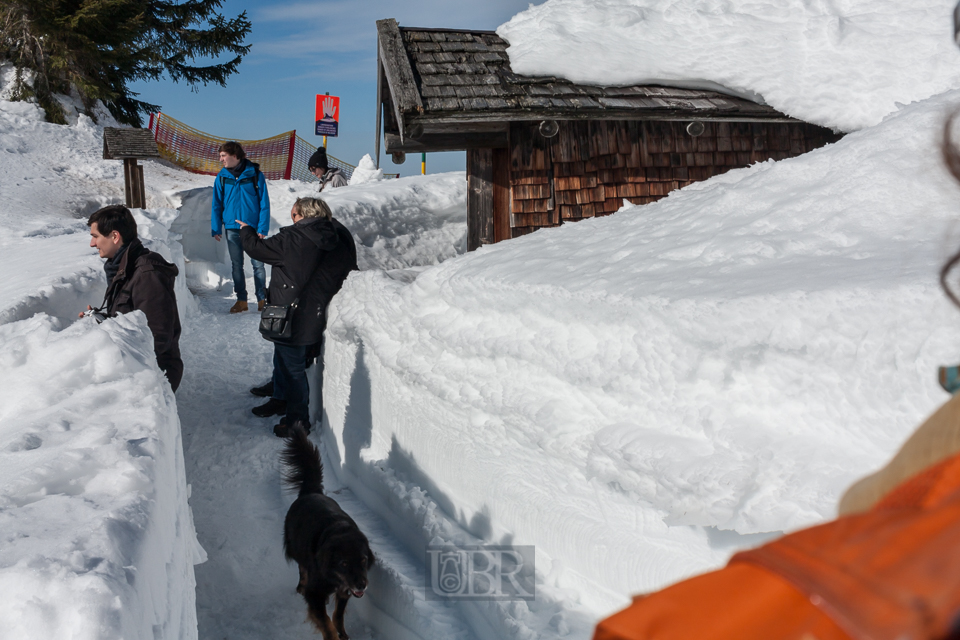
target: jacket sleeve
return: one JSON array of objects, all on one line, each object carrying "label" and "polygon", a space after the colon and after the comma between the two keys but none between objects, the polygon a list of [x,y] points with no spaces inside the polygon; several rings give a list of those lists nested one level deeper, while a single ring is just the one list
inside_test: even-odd
[{"label": "jacket sleeve", "polygon": [[348,182],[341,172],[337,172],[332,178],[330,182],[329,187],[333,188],[337,188],[345,186],[348,186]]},{"label": "jacket sleeve", "polygon": [[262,171],[258,173],[258,188],[260,196],[260,215],[257,233],[265,236],[269,233],[271,215],[269,195],[266,180]]},{"label": "jacket sleeve", "polygon": [[213,190],[213,194],[211,214],[211,236],[222,235],[224,205],[222,195],[222,184],[219,175],[215,179]]},{"label": "jacket sleeve", "polygon": [[133,307],[146,315],[148,325],[154,337],[154,349],[156,354],[164,354],[176,347],[177,337],[176,330],[178,315],[176,299],[172,284],[167,284],[166,279],[154,270],[140,267],[133,276],[135,280],[130,288]]},{"label": "jacket sleeve", "polygon": [[283,239],[279,234],[272,237],[261,239],[253,228],[249,226],[243,226],[240,231],[240,237],[244,251],[252,258],[273,266],[278,266],[283,264]]}]

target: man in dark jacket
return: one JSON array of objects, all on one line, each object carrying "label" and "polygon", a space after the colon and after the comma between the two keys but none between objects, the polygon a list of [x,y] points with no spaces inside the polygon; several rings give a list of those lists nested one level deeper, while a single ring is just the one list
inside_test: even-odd
[{"label": "man in dark jacket", "polygon": [[291,320],[292,327],[291,336],[286,339],[275,339],[273,399],[285,403],[286,417],[273,429],[277,436],[286,437],[291,426],[298,422],[306,431],[310,430],[308,405],[309,388],[305,371],[308,354],[321,340],[326,321],[326,308],[350,272],[357,269],[356,248],[350,233],[342,224],[333,219],[329,208],[322,200],[314,198],[299,198],[291,210],[292,225],[282,228],[277,235],[263,240],[250,225],[241,223],[241,240],[246,254],[273,266],[267,301],[271,305],[296,305]]},{"label": "man in dark jacket", "polygon": [[91,236],[90,246],[98,249],[100,257],[106,259],[104,266],[108,284],[102,311],[109,317],[138,310],[144,313],[154,338],[154,348],[158,364],[168,379],[174,392],[178,388],[183,372],[183,363],[180,356],[179,343],[181,328],[174,289],[178,268],[166,261],[158,254],[147,250],[138,238],[136,223],[129,209],[120,205],[112,205],[94,212],[88,220]]}]

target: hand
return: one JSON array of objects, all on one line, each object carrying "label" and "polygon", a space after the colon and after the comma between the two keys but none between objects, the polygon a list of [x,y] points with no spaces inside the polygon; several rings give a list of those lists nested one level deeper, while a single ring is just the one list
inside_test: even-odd
[{"label": "hand", "polygon": [[328,96],[322,101],[321,106],[322,104],[323,119],[335,119],[336,111],[334,104],[334,100]]},{"label": "hand", "polygon": [[86,314],[87,312],[93,310],[92,306],[88,305],[87,306],[87,310],[79,313],[77,318],[83,318]]},{"label": "hand", "polygon": [[258,235],[260,239],[266,238],[265,237],[265,235],[263,234],[258,233],[257,235]]},{"label": "hand", "polygon": [[235,220],[235,222],[239,224],[241,228],[243,228],[248,226],[250,226],[241,220]]},{"label": "hand", "polygon": [[213,237],[217,240],[216,241],[220,242],[221,240],[221,236],[222,235],[218,234]]}]

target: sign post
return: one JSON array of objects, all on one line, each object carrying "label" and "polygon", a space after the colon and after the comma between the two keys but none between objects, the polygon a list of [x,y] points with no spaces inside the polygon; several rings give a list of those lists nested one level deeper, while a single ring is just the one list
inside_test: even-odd
[{"label": "sign post", "polygon": [[337,137],[338,133],[340,110],[340,98],[327,93],[323,95],[316,95],[315,125],[315,135],[323,136],[323,147],[326,148],[326,139],[328,136],[333,137]]}]

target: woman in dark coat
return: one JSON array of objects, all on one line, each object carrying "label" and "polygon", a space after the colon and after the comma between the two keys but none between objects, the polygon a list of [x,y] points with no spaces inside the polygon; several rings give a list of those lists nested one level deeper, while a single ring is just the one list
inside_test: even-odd
[{"label": "woman in dark coat", "polygon": [[299,198],[291,210],[292,225],[283,228],[273,237],[260,238],[254,229],[240,221],[242,247],[249,256],[272,266],[272,273],[267,295],[269,305],[296,305],[291,321],[292,329],[290,338],[274,340],[274,388],[273,397],[286,402],[286,416],[274,429],[276,436],[285,437],[294,423],[299,422],[306,432],[310,430],[308,406],[309,388],[305,371],[308,352],[321,341],[326,319],[326,308],[332,298],[339,290],[350,271],[357,269],[356,250],[351,234],[343,225],[334,219],[326,203],[316,198]]}]

